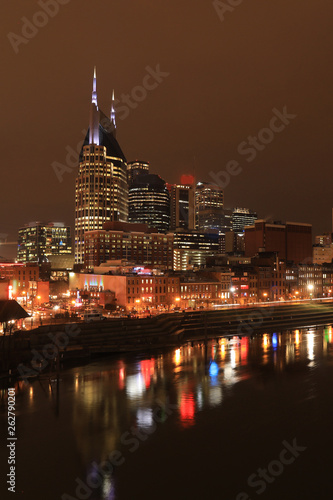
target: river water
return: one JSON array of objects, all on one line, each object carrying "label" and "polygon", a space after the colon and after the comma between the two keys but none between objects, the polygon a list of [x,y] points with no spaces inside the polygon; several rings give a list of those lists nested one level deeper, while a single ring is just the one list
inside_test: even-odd
[{"label": "river water", "polygon": [[331,499],[333,495],[333,340],[331,327],[297,330],[249,338],[212,341],[207,346],[186,344],[178,349],[146,355],[117,356],[101,359],[84,366],[62,369],[58,389],[54,375],[44,374],[38,381],[16,383],[16,496],[6,490],[7,459],[6,436],[6,389],[1,390],[1,486],[4,492],[1,498],[15,498],[51,500],[96,499],[100,500],[211,499],[243,500],[264,499]]}]

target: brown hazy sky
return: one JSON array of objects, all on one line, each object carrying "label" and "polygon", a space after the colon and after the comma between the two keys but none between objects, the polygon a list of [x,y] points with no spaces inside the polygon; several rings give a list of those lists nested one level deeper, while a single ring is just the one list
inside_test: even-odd
[{"label": "brown hazy sky", "polygon": [[[195,0],[93,0],[70,0],[25,44],[18,44],[16,54],[7,36],[9,32],[21,35],[24,17],[30,20],[41,7],[34,0],[19,0],[7,3],[1,19],[2,30],[1,155],[1,202],[0,233],[8,234],[11,241],[17,237],[17,228],[32,220],[55,220],[73,224],[75,170],[63,175],[63,182],[59,182],[51,165],[55,160],[64,164],[67,146],[75,148],[88,124],[93,66],[97,65],[99,106],[108,114],[112,87],[118,97],[141,84],[149,66],[170,74],[124,119],[118,119],[118,139],[128,160],[138,158],[150,161],[151,170],[171,182],[178,182],[180,173],[195,172],[197,179],[211,181],[210,172],[219,173],[231,159],[239,161],[243,171],[233,178],[225,191],[226,206],[250,206],[263,217],[271,216],[279,219],[313,223],[315,233],[330,230],[332,199],[332,91],[333,4],[331,0],[245,0],[221,21],[211,1]],[[238,145],[268,125],[274,108],[282,111],[284,106],[297,117],[249,164],[237,151]],[[0,255],[7,255],[9,248],[1,247]]]}]

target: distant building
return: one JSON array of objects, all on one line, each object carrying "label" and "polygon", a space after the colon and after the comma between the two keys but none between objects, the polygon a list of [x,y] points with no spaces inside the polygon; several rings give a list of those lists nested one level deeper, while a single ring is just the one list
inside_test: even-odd
[{"label": "distant building", "polygon": [[195,226],[198,231],[205,232],[209,232],[212,230],[222,231],[224,212],[223,214],[224,202],[224,194],[223,189],[216,185],[205,182],[198,182],[196,186],[195,195]]},{"label": "distant building", "polygon": [[297,264],[302,263],[312,263],[312,226],[309,224],[288,222],[285,224],[278,222],[271,222],[264,220],[257,220],[254,225],[245,227],[245,256],[253,257],[261,251],[270,252],[277,252],[280,260],[292,261]]},{"label": "distant building", "polygon": [[173,247],[174,245],[174,256],[173,269],[185,271],[195,268],[199,268],[205,265],[208,258],[219,253],[219,237],[218,232],[214,234],[209,234],[197,231],[176,231],[174,234]]},{"label": "distant building", "polygon": [[162,267],[166,269],[172,269],[173,265],[173,233],[166,234],[158,232],[148,228],[147,224],[122,223],[114,221],[105,225],[105,229],[96,231],[92,231],[86,232],[84,237],[85,267],[92,268],[100,265],[100,264],[109,260],[124,260],[144,265],[154,265]]},{"label": "distant building", "polygon": [[167,184],[170,195],[170,214],[171,218],[170,223],[170,230],[174,230],[178,229],[193,230],[195,226],[194,199],[194,185],[176,184]]},{"label": "distant building", "polygon": [[233,232],[238,233],[242,233],[245,226],[250,226],[254,224],[255,220],[257,220],[257,213],[248,208],[234,208],[232,215],[232,228]]},{"label": "distant building", "polygon": [[51,222],[47,223],[39,222],[32,222],[19,229],[18,236],[18,245],[17,260],[24,263],[29,262],[42,262],[44,258],[53,255],[58,255],[71,254],[72,250],[71,241],[70,227],[61,222]]},{"label": "distant building", "polygon": [[108,117],[99,109],[97,101],[96,78],[96,69],[93,80],[93,88],[90,109],[90,118],[88,131],[81,150],[75,190],[75,262],[79,264],[84,262],[84,232],[94,230],[101,230],[105,222],[112,221],[128,221],[128,191],[126,159],[116,139],[116,125],[114,103],[114,95],[112,101],[110,116]]},{"label": "distant building", "polygon": [[144,161],[134,160],[136,161],[128,162],[127,166],[127,170],[128,184],[131,185],[137,175],[144,174],[149,174],[149,163]]},{"label": "distant building", "polygon": [[129,188],[129,212],[128,221],[131,223],[146,224],[151,228],[155,228],[160,232],[165,232],[169,230],[170,226],[170,196],[165,182],[160,176],[153,174],[142,174],[136,176]]},{"label": "distant building", "polygon": [[332,241],[332,233],[324,233],[324,234],[316,236],[315,237],[315,244],[318,245],[326,246],[327,245],[331,245]]},{"label": "distant building", "polygon": [[233,231],[230,231],[225,233],[225,253],[231,253],[244,254],[245,248],[245,240],[244,233],[237,233]]},{"label": "distant building", "polygon": [[318,244],[313,246],[313,264],[319,264],[321,265],[327,263],[331,263],[333,258],[333,246],[332,244],[326,245],[318,245]]}]

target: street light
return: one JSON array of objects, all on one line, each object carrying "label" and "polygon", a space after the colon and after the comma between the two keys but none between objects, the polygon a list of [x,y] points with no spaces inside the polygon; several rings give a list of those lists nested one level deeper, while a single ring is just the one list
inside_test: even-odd
[{"label": "street light", "polygon": [[236,290],[236,289],[235,287],[231,287],[230,290],[231,295],[232,293],[232,304],[234,304],[234,294]]},{"label": "street light", "polygon": [[312,297],[313,293],[312,293],[314,289],[314,285],[312,284],[308,284],[307,287],[309,291],[310,295],[310,299],[312,300]]}]

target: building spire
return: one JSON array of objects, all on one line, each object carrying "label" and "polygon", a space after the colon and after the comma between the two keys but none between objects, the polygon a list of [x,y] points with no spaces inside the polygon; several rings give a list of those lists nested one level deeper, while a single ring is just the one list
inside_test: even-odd
[{"label": "building spire", "polygon": [[112,92],[111,109],[110,116],[110,120],[114,127],[115,130],[116,128],[116,114],[114,104],[115,100],[114,89]]},{"label": "building spire", "polygon": [[93,84],[92,97],[90,111],[89,137],[89,143],[99,145],[99,116],[97,98],[97,84],[96,69],[96,65],[94,68]]},{"label": "building spire", "polygon": [[97,97],[97,83],[96,70],[96,66],[94,66],[93,86],[92,95],[92,103],[96,105],[97,109],[98,109]]}]

